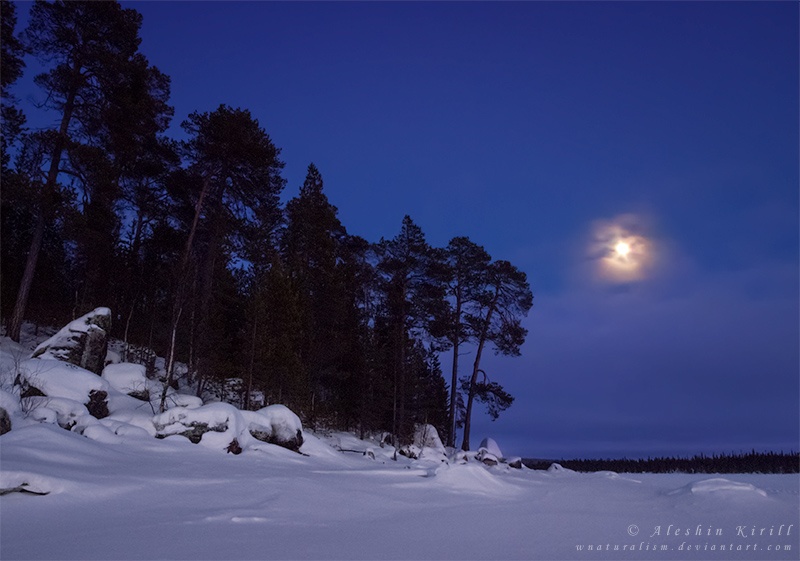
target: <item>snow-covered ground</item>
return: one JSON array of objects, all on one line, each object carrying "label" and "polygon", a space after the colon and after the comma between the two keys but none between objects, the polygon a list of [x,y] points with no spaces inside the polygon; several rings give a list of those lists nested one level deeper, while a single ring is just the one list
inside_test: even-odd
[{"label": "snow-covered ground", "polygon": [[[0,559],[740,559],[798,559],[798,475],[582,474],[554,466],[549,471],[514,469],[507,464],[485,465],[502,456],[501,446],[488,438],[478,454],[447,453],[438,438],[422,429],[414,445],[405,448],[419,459],[394,454],[394,448],[345,433],[317,434],[302,430],[296,415],[279,405],[255,412],[240,412],[226,404],[201,405],[200,399],[174,392],[167,412],[156,416],[153,401],[125,394],[158,394],[157,381],[145,378],[140,366],[113,364],[101,376],[53,360],[27,359],[36,342],[30,337],[20,346],[0,337],[0,406],[10,411],[14,428],[0,437],[0,490],[11,491],[0,496]],[[109,415],[98,420],[84,405],[91,390],[107,393]],[[20,399],[19,386],[9,385],[14,372],[48,394]],[[199,421],[222,428],[200,435],[198,445],[180,434]],[[260,440],[256,435],[290,440],[302,431],[300,453]],[[240,455],[225,452],[233,437],[242,446]]]},{"label": "snow-covered ground", "polygon": [[[798,479],[796,475],[658,475],[578,474],[567,470],[537,471],[485,466],[476,462],[436,466],[401,457],[394,463],[383,449],[340,433],[320,439],[307,432],[302,455],[273,445],[235,455],[214,451],[177,436],[161,440],[133,436],[115,444],[104,444],[47,423],[17,429],[1,437],[2,463],[0,487],[9,488],[24,483],[47,496],[13,493],[0,497],[0,557],[4,559],[724,559],[796,559],[798,554]],[[376,458],[336,449],[366,450],[369,446]],[[790,551],[766,550],[787,545]]]}]

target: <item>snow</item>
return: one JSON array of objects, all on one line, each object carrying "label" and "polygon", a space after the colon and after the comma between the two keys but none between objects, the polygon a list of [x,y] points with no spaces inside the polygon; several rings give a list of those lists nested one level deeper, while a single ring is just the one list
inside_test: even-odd
[{"label": "snow", "polygon": [[724,497],[730,497],[745,496],[754,497],[758,496],[767,497],[766,492],[753,486],[752,484],[736,482],[725,478],[713,478],[695,482],[673,492],[673,494],[687,494],[714,495]]},{"label": "snow", "polygon": [[[1,488],[13,488],[25,483],[30,490],[50,493],[44,496],[13,493],[0,498],[0,559],[132,559],[136,558],[215,559],[717,559],[732,558],[719,551],[679,552],[680,545],[752,544],[753,539],[737,536],[737,526],[782,529],[784,535],[758,538],[760,546],[790,545],[792,552],[770,552],[768,559],[795,559],[797,550],[798,482],[797,475],[726,475],[725,480],[704,475],[670,474],[637,474],[635,479],[610,473],[560,475],[561,471],[501,470],[470,461],[462,465],[443,465],[431,471],[417,469],[410,459],[389,460],[378,444],[343,433],[316,435],[307,431],[302,455],[262,442],[263,449],[248,448],[238,457],[189,443],[185,438],[125,438],[110,431],[96,441],[52,425],[37,424],[13,430],[0,438],[2,450]],[[672,547],[668,552],[576,551],[578,545],[639,547],[639,543]],[[332,443],[373,449],[380,460],[337,450]],[[722,537],[695,536],[697,526],[722,530]],[[735,559],[763,559],[766,551],[737,553]],[[217,406],[202,415],[219,420],[227,414]],[[786,525],[796,524],[786,536]]]}]

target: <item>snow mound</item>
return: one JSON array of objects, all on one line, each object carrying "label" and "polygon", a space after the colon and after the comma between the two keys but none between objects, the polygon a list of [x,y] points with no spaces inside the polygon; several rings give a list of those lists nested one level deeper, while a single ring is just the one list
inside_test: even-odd
[{"label": "snow mound", "polygon": [[557,463],[553,463],[547,470],[548,473],[555,475],[573,475],[578,473],[572,469],[565,468],[561,465]]},{"label": "snow mound", "polygon": [[139,364],[125,363],[108,364],[103,370],[102,377],[115,389],[125,394],[136,393],[143,393],[147,391],[147,379],[145,373],[145,366]]},{"label": "snow mound", "polygon": [[450,466],[442,465],[433,472],[435,483],[453,491],[471,493],[500,498],[514,496],[518,491],[517,487],[492,473],[484,465],[473,464],[462,464]]},{"label": "snow mound", "polygon": [[0,495],[6,494],[12,492],[25,492],[42,495],[54,492],[59,492],[63,489],[63,485],[59,484],[58,480],[53,478],[29,472],[21,471],[10,471],[4,470],[0,472]]},{"label": "snow mound", "polygon": [[0,407],[6,410],[9,414],[13,414],[19,411],[19,397],[7,391],[0,389]]},{"label": "snow mound", "polygon": [[188,408],[191,409],[203,406],[203,400],[196,396],[185,394],[176,393],[168,393],[165,404],[167,408],[178,407]]},{"label": "snow mound", "polygon": [[73,399],[53,397],[32,396],[23,400],[25,408],[30,412],[29,416],[35,420],[43,423],[56,424],[63,428],[70,430],[79,424],[87,425],[91,423],[90,419],[94,420],[84,404]]},{"label": "snow mound", "polygon": [[756,487],[751,484],[738,482],[722,478],[714,478],[693,482],[668,494],[672,495],[690,495],[712,497],[766,497],[767,493],[763,490]]}]

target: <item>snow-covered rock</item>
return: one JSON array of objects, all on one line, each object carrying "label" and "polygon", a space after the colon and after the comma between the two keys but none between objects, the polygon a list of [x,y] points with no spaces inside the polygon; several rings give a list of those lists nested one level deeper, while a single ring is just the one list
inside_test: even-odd
[{"label": "snow-covered rock", "polygon": [[108,344],[107,337],[107,332],[111,322],[111,312],[109,308],[101,307],[71,322],[54,335],[36,347],[32,355],[33,358],[52,359],[66,362],[86,369],[99,375],[104,367]]},{"label": "snow-covered rock", "polygon": [[91,416],[86,406],[82,403],[73,399],[58,397],[34,396],[23,399],[24,406],[29,412],[29,416],[39,422],[56,424],[70,431],[79,424],[87,425],[92,422],[86,419]]},{"label": "snow-covered rock", "polygon": [[497,465],[500,461],[500,457],[492,453],[485,447],[480,447],[476,455],[476,459],[481,462],[485,464],[490,466]]},{"label": "snow-covered rock", "polygon": [[0,435],[5,434],[10,431],[12,427],[11,423],[11,419],[9,413],[4,408],[0,407]]},{"label": "snow-covered rock", "polygon": [[[106,380],[80,367],[70,363],[53,360],[28,359],[19,364],[19,378],[24,390],[22,395],[25,395],[25,391],[34,388],[44,396],[66,398],[86,404],[92,391],[108,393],[111,388]],[[28,395],[35,395],[29,391]]]},{"label": "snow-covered rock", "polygon": [[262,408],[255,412],[242,411],[248,422],[248,431],[255,439],[274,444],[296,451],[301,447],[304,441],[303,436],[302,424],[299,417],[287,407],[279,404],[275,404]]},{"label": "snow-covered rock", "polygon": [[499,460],[503,459],[504,457],[498,445],[494,439],[487,437],[482,440],[479,446],[479,450],[482,448],[486,450],[490,454],[494,456]]},{"label": "snow-covered rock", "polygon": [[410,459],[419,459],[422,452],[421,448],[413,444],[407,444],[409,445],[404,445],[399,448],[398,451],[399,454],[406,457]]},{"label": "snow-covered rock", "polygon": [[437,430],[433,425],[427,424],[420,424],[415,426],[415,431],[413,444],[421,449],[428,448],[433,449],[442,454],[446,454],[445,448],[438,434]]},{"label": "snow-covered rock", "polygon": [[127,363],[113,363],[107,365],[102,372],[102,377],[115,389],[138,399],[148,400],[150,396],[150,392],[148,386],[148,380],[145,374],[145,366],[137,364]]},{"label": "snow-covered rock", "polygon": [[162,438],[171,435],[179,435],[184,436],[194,443],[201,443],[207,447],[224,450],[236,439],[240,438],[245,428],[243,418],[240,411],[231,405],[224,403],[214,403],[191,409],[180,407],[175,407],[153,417],[157,436]]}]

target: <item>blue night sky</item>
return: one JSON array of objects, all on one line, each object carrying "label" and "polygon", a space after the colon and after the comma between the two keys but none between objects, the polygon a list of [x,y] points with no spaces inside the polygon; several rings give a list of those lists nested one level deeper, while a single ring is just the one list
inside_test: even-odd
[{"label": "blue night sky", "polygon": [[[556,458],[798,449],[800,412],[798,300],[798,4],[793,2],[543,3],[450,3],[122,2],[144,14],[142,52],[172,79],[173,137],[181,134],[178,124],[192,111],[211,111],[222,103],[249,109],[282,150],[288,198],[295,195],[312,160],[322,172],[327,193],[348,231],[374,241],[395,236],[405,213],[421,226],[432,245],[444,246],[452,236],[465,235],[485,246],[495,259],[507,259],[527,273],[535,296],[521,358],[488,358],[482,368],[516,397],[514,405],[492,424],[481,408],[476,411],[473,447],[484,436],[493,436],[507,455]],[[631,275],[615,271],[613,244],[620,238],[632,241]],[[471,365],[472,349],[464,349],[463,365]],[[25,23],[25,4],[20,4],[20,29]]]}]

